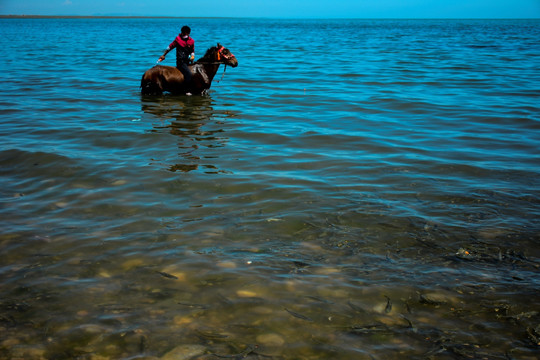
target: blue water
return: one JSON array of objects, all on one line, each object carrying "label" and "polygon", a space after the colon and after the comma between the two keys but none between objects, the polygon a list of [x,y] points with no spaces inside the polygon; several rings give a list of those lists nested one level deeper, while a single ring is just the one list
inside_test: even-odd
[{"label": "blue water", "polygon": [[[253,359],[375,359],[536,358],[540,339],[540,101],[540,20],[283,20],[261,19],[147,19],[0,19],[2,85],[0,89],[0,217],[0,359],[211,359],[238,354]],[[152,67],[184,23],[191,26],[198,58],[219,41],[235,54],[240,66],[219,70],[208,96],[140,96],[139,83],[144,70]],[[169,54],[164,65],[175,65],[174,53]]]}]

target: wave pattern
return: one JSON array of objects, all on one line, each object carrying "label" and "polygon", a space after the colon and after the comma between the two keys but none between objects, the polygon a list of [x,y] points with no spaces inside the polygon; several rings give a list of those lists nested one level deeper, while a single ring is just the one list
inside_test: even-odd
[{"label": "wave pattern", "polygon": [[140,96],[138,86],[143,71],[152,66],[185,20],[177,19],[0,19],[0,44],[5,51],[0,66],[5,72],[0,94],[0,214],[2,218],[0,276],[0,357],[33,359],[208,358],[236,355],[248,358],[362,359],[431,358],[534,358],[540,336],[538,307],[540,210],[540,117],[540,22],[536,20],[334,20],[189,19],[199,54],[220,41],[238,57],[239,68],[219,70],[208,97]]}]

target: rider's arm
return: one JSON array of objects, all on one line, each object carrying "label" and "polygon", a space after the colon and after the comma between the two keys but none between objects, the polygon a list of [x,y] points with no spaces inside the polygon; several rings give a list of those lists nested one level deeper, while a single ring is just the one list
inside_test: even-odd
[{"label": "rider's arm", "polygon": [[161,55],[158,61],[162,61],[164,60],[166,55],[171,49],[167,48],[169,49],[166,49],[162,56]]},{"label": "rider's arm", "polygon": [[158,61],[162,61],[164,60],[166,55],[174,48],[176,47],[176,40],[174,40],[167,48],[164,52],[162,56],[161,55]]}]

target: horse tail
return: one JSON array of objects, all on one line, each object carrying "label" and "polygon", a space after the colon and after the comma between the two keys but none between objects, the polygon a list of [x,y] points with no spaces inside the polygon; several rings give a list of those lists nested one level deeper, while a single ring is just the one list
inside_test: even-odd
[{"label": "horse tail", "polygon": [[157,67],[153,67],[145,72],[142,77],[141,82],[141,93],[144,95],[159,95],[163,93],[163,90],[159,74]]}]

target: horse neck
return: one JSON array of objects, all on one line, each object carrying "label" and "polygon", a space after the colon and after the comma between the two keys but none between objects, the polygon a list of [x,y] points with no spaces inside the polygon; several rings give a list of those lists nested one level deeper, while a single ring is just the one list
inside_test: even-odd
[{"label": "horse neck", "polygon": [[202,64],[204,70],[210,81],[211,82],[215,76],[219,68],[220,64],[210,63],[211,64],[205,63]]},{"label": "horse neck", "polygon": [[215,76],[219,68],[220,63],[217,63],[215,59],[212,58],[216,55],[212,51],[208,51],[203,58],[200,59],[196,62],[200,62],[202,65],[206,74],[211,82]]}]

